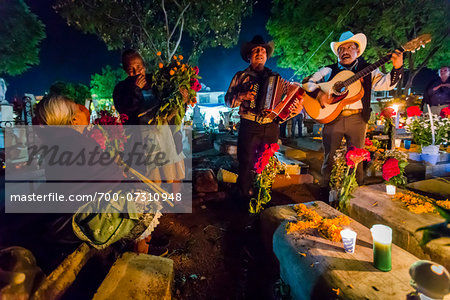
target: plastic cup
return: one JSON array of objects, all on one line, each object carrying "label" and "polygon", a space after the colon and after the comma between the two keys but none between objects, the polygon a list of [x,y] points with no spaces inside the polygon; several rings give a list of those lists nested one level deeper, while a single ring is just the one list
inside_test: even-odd
[{"label": "plastic cup", "polygon": [[404,148],[408,150],[410,149],[411,144],[411,140],[405,140],[404,143]]},{"label": "plastic cup", "polygon": [[356,232],[350,229],[345,229],[340,232],[344,247],[345,252],[348,253],[353,254],[355,249],[356,242],[356,238],[357,234]]}]

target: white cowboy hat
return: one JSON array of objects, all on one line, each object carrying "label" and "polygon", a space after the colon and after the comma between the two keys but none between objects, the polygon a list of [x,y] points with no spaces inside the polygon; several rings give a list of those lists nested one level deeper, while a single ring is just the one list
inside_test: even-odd
[{"label": "white cowboy hat", "polygon": [[331,41],[330,46],[333,52],[337,57],[338,55],[338,47],[344,43],[350,42],[353,42],[359,45],[359,53],[358,57],[362,55],[365,49],[367,44],[367,40],[366,36],[362,33],[354,34],[349,31],[345,31],[347,32],[342,33],[339,39],[339,42],[332,42]]}]

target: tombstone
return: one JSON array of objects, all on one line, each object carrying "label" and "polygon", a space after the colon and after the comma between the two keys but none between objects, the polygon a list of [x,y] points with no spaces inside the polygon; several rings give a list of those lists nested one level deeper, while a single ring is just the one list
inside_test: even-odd
[{"label": "tombstone", "polygon": [[196,105],[193,110],[193,123],[194,129],[204,130],[203,123],[203,116],[201,115],[200,108],[198,105]]}]

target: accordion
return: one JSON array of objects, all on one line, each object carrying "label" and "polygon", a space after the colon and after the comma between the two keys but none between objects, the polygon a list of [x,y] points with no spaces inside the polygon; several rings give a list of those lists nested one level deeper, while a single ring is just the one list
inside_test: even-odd
[{"label": "accordion", "polygon": [[278,75],[273,75],[268,77],[262,85],[255,84],[253,88],[257,94],[254,101],[249,105],[253,108],[257,108],[258,111],[262,112],[263,117],[273,120],[278,117],[282,123],[291,117],[291,106],[296,99],[300,99],[305,91],[298,84],[292,83],[284,79]]}]

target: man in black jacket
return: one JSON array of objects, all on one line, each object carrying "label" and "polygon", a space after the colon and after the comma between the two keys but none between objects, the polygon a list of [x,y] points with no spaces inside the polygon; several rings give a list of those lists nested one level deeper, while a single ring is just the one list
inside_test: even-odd
[{"label": "man in black jacket", "polygon": [[[251,41],[243,44],[241,48],[241,56],[243,60],[250,64],[248,68],[235,74],[231,82],[225,97],[226,104],[230,107],[235,107],[239,106],[240,122],[238,137],[238,144],[237,155],[239,163],[239,172],[238,183],[241,195],[246,198],[253,195],[252,183],[254,175],[252,171],[257,158],[257,150],[265,144],[277,143],[279,134],[279,122],[264,117],[262,107],[264,99],[260,99],[252,88],[256,84],[262,87],[265,80],[270,76],[277,74],[265,66],[266,61],[272,55],[274,48],[273,42],[266,43],[261,36],[257,35]],[[293,107],[292,115],[298,114],[302,110],[302,106],[299,101]]]},{"label": "man in black jacket", "polygon": [[424,109],[424,105],[429,104],[432,113],[439,115],[441,110],[449,105],[450,105],[450,69],[447,65],[440,68],[438,73],[440,78],[432,81],[427,87],[424,94],[423,99],[421,106],[422,111]]}]

